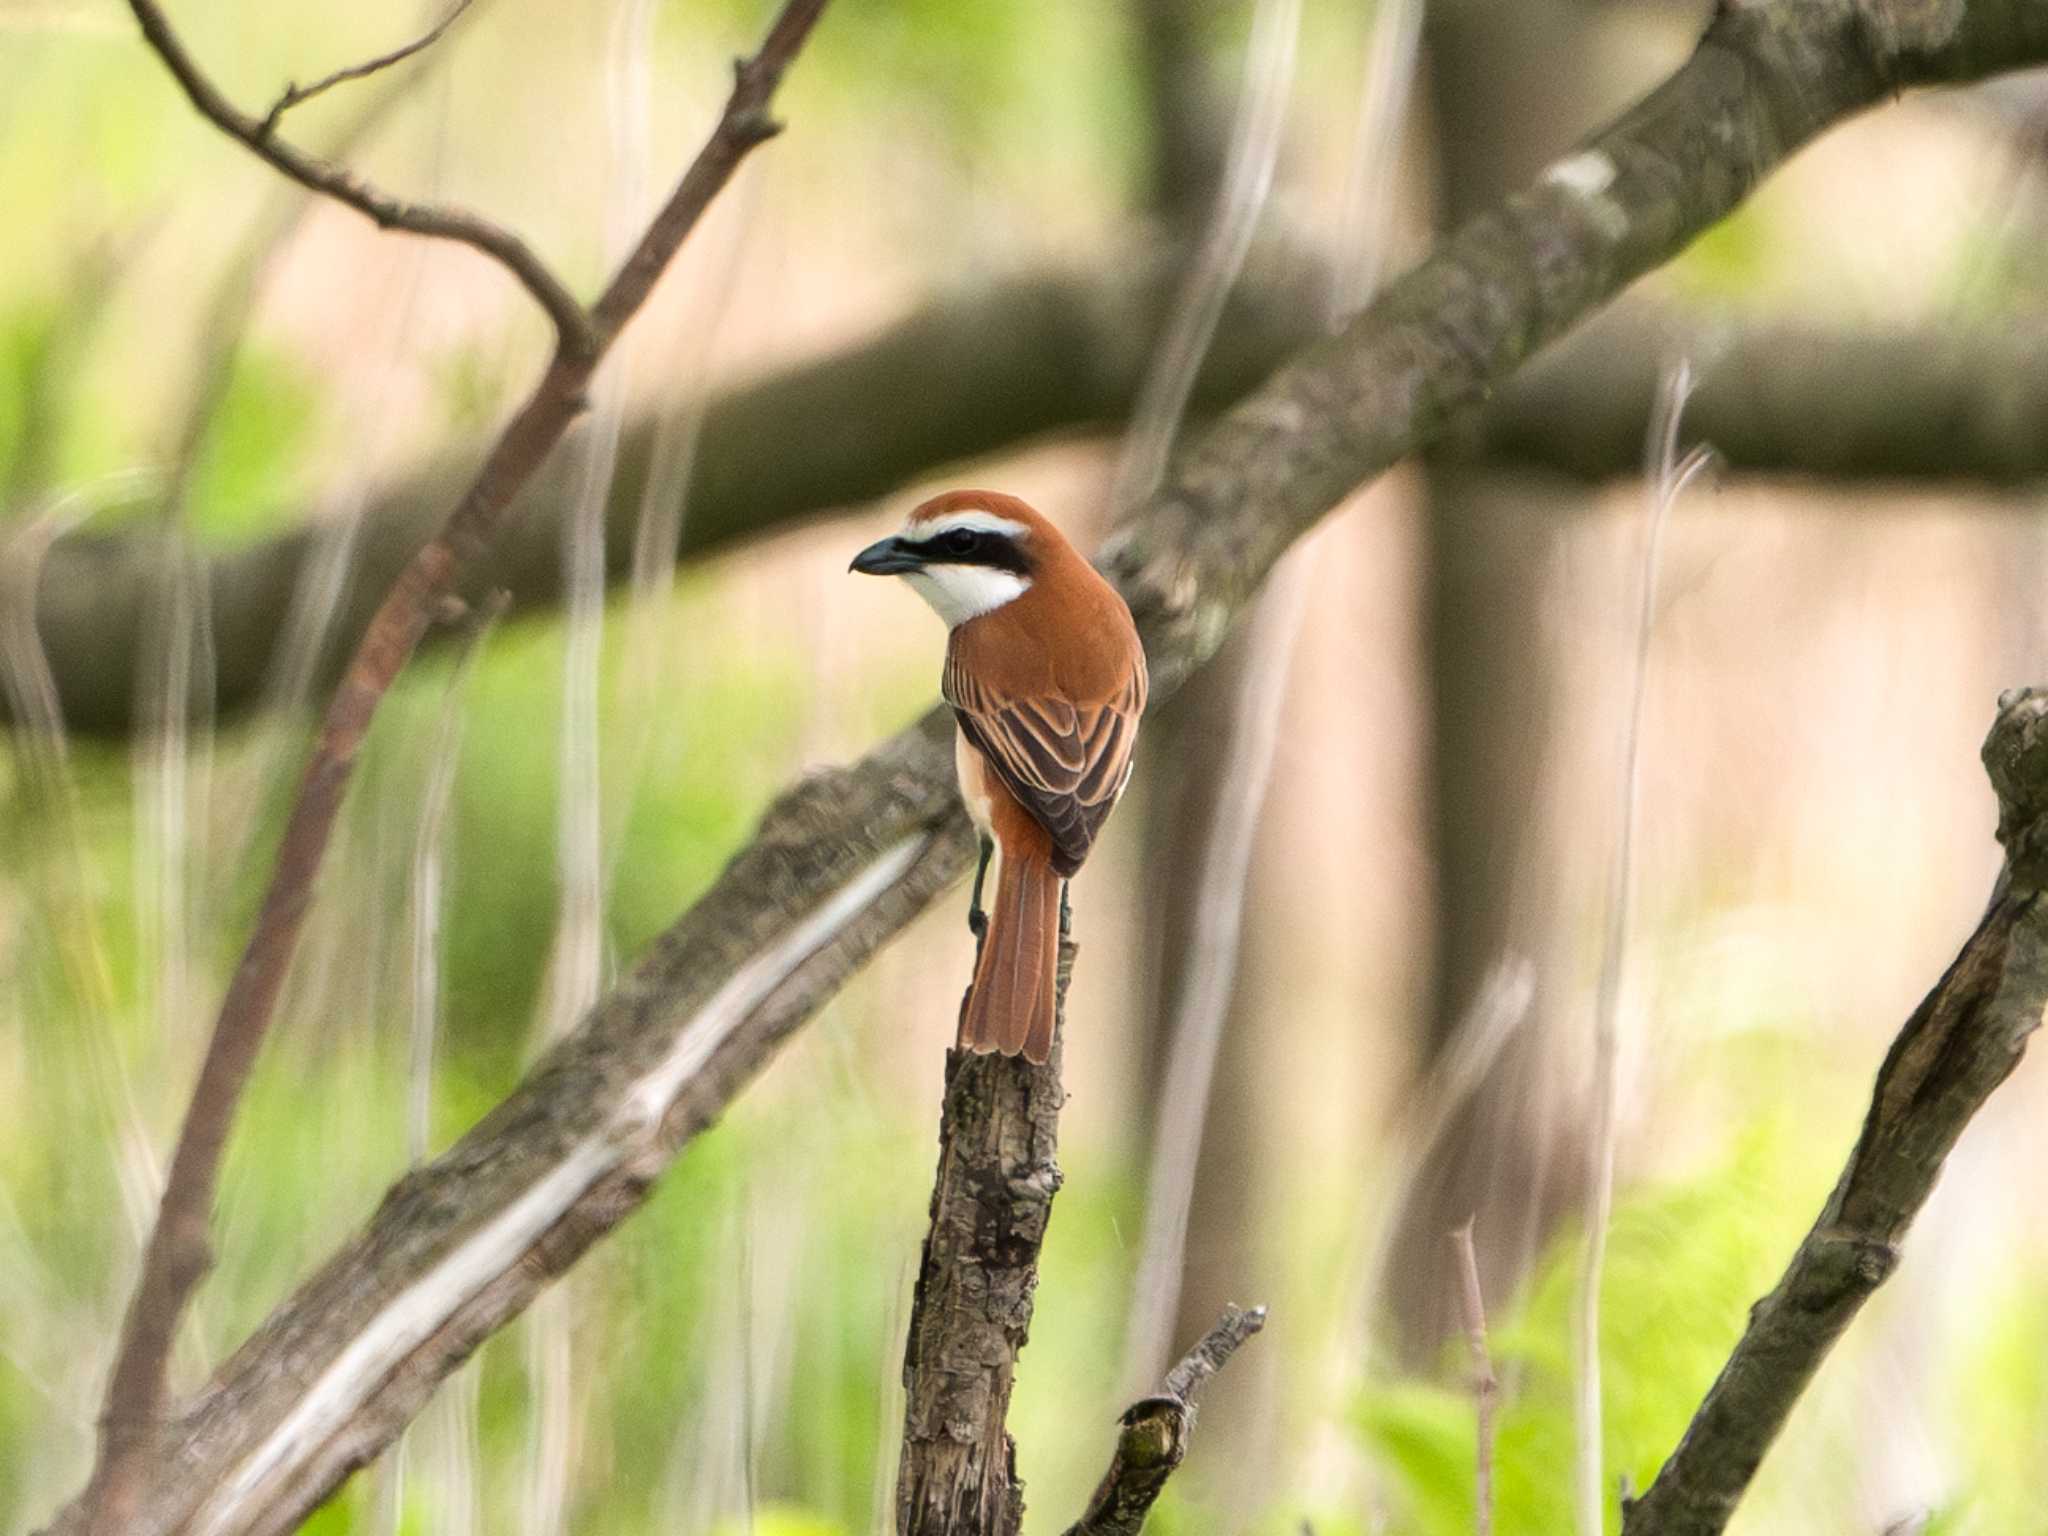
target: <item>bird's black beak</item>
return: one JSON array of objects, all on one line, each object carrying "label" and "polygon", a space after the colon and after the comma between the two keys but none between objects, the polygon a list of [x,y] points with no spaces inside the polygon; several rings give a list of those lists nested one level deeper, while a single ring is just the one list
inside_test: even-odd
[{"label": "bird's black beak", "polygon": [[878,541],[860,552],[851,562],[849,571],[874,575],[887,575],[900,574],[919,569],[923,563],[917,555],[912,553],[901,538],[893,536]]}]

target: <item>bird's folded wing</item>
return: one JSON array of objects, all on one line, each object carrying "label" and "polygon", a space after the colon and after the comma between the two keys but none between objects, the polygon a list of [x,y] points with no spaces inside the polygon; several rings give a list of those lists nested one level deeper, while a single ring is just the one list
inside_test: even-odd
[{"label": "bird's folded wing", "polygon": [[1082,704],[1055,696],[1007,696],[975,679],[949,660],[941,688],[968,740],[979,750],[1011,792],[1050,834],[1062,874],[1079,866],[1128,777],[1143,693],[1142,677],[1134,673],[1113,696]]}]

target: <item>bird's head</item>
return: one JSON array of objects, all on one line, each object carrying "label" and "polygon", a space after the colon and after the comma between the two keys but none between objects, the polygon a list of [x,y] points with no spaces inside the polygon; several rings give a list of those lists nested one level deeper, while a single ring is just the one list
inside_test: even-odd
[{"label": "bird's head", "polygon": [[851,561],[851,571],[874,575],[900,575],[906,579],[951,628],[1004,605],[1027,592],[1065,541],[1046,519],[1017,498],[993,492],[957,491],[927,500],[912,511],[901,533],[871,544]]}]

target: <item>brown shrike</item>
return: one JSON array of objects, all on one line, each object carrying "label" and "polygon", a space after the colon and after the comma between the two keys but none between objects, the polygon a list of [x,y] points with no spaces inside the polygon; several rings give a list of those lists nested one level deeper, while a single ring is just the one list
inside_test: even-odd
[{"label": "brown shrike", "polygon": [[[957,718],[956,765],[963,798],[981,833],[981,855],[970,920],[982,942],[962,1019],[960,1042],[965,1048],[1047,1062],[1053,1038],[1060,899],[1064,881],[1078,870],[1128,779],[1148,686],[1144,651],[1124,600],[1044,517],[1015,497],[986,491],[954,491],[915,507],[903,531],[860,552],[852,571],[905,577],[951,629],[941,691]],[[982,882],[993,871],[994,895],[988,917],[981,916]]]}]

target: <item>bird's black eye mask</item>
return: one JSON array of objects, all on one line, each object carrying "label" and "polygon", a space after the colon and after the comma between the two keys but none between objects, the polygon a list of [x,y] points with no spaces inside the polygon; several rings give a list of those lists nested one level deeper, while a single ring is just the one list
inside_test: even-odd
[{"label": "bird's black eye mask", "polygon": [[896,543],[899,550],[922,564],[980,565],[1024,576],[1030,575],[1030,562],[1018,538],[1006,534],[965,527],[955,527],[921,540],[898,539]]}]

